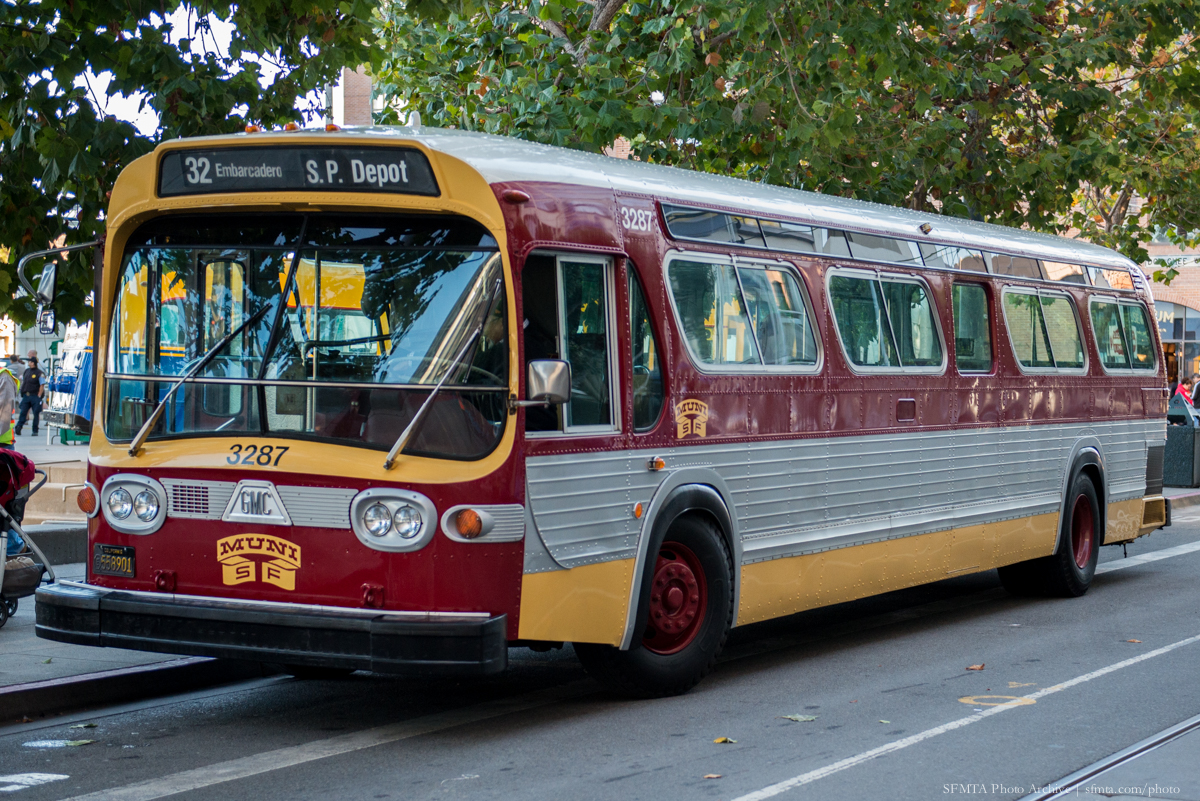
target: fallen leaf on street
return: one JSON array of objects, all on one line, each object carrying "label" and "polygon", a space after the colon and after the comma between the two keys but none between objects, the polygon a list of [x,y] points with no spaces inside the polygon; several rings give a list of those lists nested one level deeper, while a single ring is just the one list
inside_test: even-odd
[{"label": "fallen leaf on street", "polygon": [[817,720],[817,716],[811,715],[794,714],[792,715],[777,716],[780,718],[790,720],[796,722],[811,722]]},{"label": "fallen leaf on street", "polygon": [[971,665],[966,668],[966,670],[971,671],[982,671],[985,667],[985,663],[981,663],[976,665]]},{"label": "fallen leaf on street", "polygon": [[82,723],[70,726],[67,728],[74,729],[81,729],[96,728],[98,724],[94,723]]},{"label": "fallen leaf on street", "polygon": [[705,779],[718,779],[722,778],[722,774],[706,774],[702,777]]},{"label": "fallen leaf on street", "polygon": [[1132,643],[1142,643],[1142,641],[1138,639],[1130,639],[1126,641]]},{"label": "fallen leaf on street", "polygon": [[891,722],[887,720],[880,719],[879,722],[882,724],[888,724]]},{"label": "fallen leaf on street", "polygon": [[52,658],[47,658],[41,663],[44,664],[51,664],[52,662]]},{"label": "fallen leaf on street", "polygon": [[1034,683],[1021,683],[1010,681],[1007,686],[1012,689],[1029,686],[1034,686]]},{"label": "fallen leaf on street", "polygon": [[855,700],[851,700],[850,703],[856,703],[859,701]]},{"label": "fallen leaf on street", "polygon": [[733,739],[726,737],[717,737],[713,742],[717,744],[730,744],[738,742]]},{"label": "fallen leaf on street", "polygon": [[66,741],[66,746],[73,747],[87,745],[95,742],[95,740],[89,739],[81,739],[79,740],[70,740]]}]

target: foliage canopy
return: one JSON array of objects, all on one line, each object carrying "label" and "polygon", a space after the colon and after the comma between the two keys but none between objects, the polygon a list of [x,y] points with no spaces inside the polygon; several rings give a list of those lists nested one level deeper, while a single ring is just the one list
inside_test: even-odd
[{"label": "foliage canopy", "polygon": [[1145,262],[1144,244],[1159,230],[1180,239],[1200,228],[1197,138],[1200,74],[1194,35],[1200,15],[1198,0],[1003,0],[968,4],[960,0],[884,4],[865,0],[765,0],[749,3],[726,0],[513,0],[504,3],[382,0],[378,31],[386,49],[378,78],[400,107],[419,110],[425,123],[494,132],[597,151],[622,137],[631,143],[633,158],[1056,233],[1072,231]]},{"label": "foliage canopy", "polygon": [[[272,124],[297,119],[296,99],[335,79],[343,64],[355,66],[370,61],[371,16],[376,4],[370,0],[219,0],[191,8],[179,0],[152,2],[146,0],[0,0],[0,264],[0,311],[27,325],[33,318],[33,307],[28,297],[13,301],[15,265],[22,254],[51,246],[89,241],[101,235],[107,197],[120,170],[163,138],[235,132],[251,121]],[[60,268],[59,319],[90,317],[83,302],[92,285],[91,257],[85,251]],[[139,92],[160,118],[160,127],[153,136],[142,135],[131,123],[96,113],[115,95],[133,96]],[[233,25],[230,44],[217,43],[208,15]]]}]

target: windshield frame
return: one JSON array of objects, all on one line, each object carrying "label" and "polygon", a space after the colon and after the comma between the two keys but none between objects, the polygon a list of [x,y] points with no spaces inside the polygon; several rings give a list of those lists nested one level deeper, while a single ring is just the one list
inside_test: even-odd
[{"label": "windshield frame", "polygon": [[[299,303],[298,274],[301,262],[322,251],[395,251],[460,253],[467,257],[460,264],[479,261],[469,283],[493,285],[492,276],[501,282],[493,305],[482,309],[469,306],[474,297],[464,294],[461,307],[451,313],[450,318],[476,319],[481,326],[493,314],[503,321],[503,334],[490,345],[503,348],[501,383],[446,383],[440,395],[451,398],[475,395],[495,395],[495,405],[505,405],[512,390],[512,334],[509,268],[505,253],[494,236],[477,219],[443,212],[424,213],[410,210],[379,211],[371,217],[393,217],[399,220],[460,220],[487,234],[478,244],[414,245],[376,245],[345,242],[319,244],[292,232],[286,242],[260,243],[239,242],[237,234],[229,236],[231,243],[182,239],[159,245],[135,235],[129,238],[114,269],[116,280],[110,306],[105,353],[103,417],[107,439],[115,444],[130,442],[132,436],[113,436],[113,411],[108,396],[117,382],[143,382],[147,397],[161,397],[168,386],[182,381],[183,386],[236,386],[253,389],[246,397],[259,406],[258,414],[235,412],[218,429],[168,431],[161,420],[147,438],[150,442],[214,437],[229,438],[257,437],[291,439],[387,451],[391,444],[368,440],[364,434],[347,437],[272,426],[266,407],[266,388],[380,391],[400,397],[402,393],[415,393],[418,402],[433,391],[452,360],[447,356],[433,356],[439,364],[419,382],[386,381],[386,373],[376,381],[266,377],[279,344],[299,307],[289,305],[294,296]],[[185,368],[174,373],[148,372],[161,369],[160,330],[164,306],[155,285],[163,280],[156,266],[150,269],[143,315],[147,372],[121,370],[116,356],[122,347],[118,318],[129,261],[134,252],[173,248],[216,256],[231,251],[273,251],[286,266],[287,276],[277,293],[263,296],[263,302],[275,305],[262,319],[233,339],[246,342],[258,326],[268,333],[265,342],[255,342],[261,353],[259,364],[246,377],[203,375],[184,378]],[[486,415],[495,431],[487,450],[464,455],[420,450],[414,440],[403,453],[449,460],[476,461],[489,455],[504,440],[509,424],[506,412]],[[290,214],[241,215],[248,219],[255,216],[288,217],[301,223],[301,235],[309,218],[346,217],[344,212],[294,212]],[[439,332],[439,353],[458,336],[453,328]],[[481,351],[475,351],[472,359],[454,367],[464,381]],[[224,427],[244,416],[247,427]],[[142,225],[169,223],[169,214]],[[188,215],[194,218],[221,216],[222,212]],[[247,318],[258,310],[246,306],[242,317]],[[203,308],[204,297],[186,300]],[[153,346],[154,362],[151,367],[148,356]],[[323,312],[329,310],[318,302],[315,306]],[[403,338],[389,341],[389,349]],[[218,355],[231,349],[228,342]]]}]

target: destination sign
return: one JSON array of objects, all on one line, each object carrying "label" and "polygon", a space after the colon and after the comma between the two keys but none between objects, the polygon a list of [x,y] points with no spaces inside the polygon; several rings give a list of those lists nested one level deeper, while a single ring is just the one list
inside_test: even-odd
[{"label": "destination sign", "polygon": [[310,147],[304,146],[266,147],[265,146],[171,151],[163,157],[160,168],[159,197],[199,194],[262,191],[342,191],[395,193],[438,196],[439,190],[426,156],[416,149],[383,147]]}]

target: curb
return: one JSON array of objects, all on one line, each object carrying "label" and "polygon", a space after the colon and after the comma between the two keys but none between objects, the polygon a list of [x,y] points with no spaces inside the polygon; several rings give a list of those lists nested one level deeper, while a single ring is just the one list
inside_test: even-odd
[{"label": "curb", "polygon": [[25,530],[42,551],[53,566],[86,562],[89,561],[88,552],[87,523],[67,523],[44,523],[25,526]]},{"label": "curb", "polygon": [[0,689],[0,722],[23,722],[22,718],[40,718],[85,708],[156,697],[254,678],[270,676],[276,672],[258,663],[197,657],[187,657],[165,662],[9,686]]},{"label": "curb", "polygon": [[1171,504],[1172,510],[1200,505],[1200,492],[1194,492],[1173,497],[1167,496]]}]

